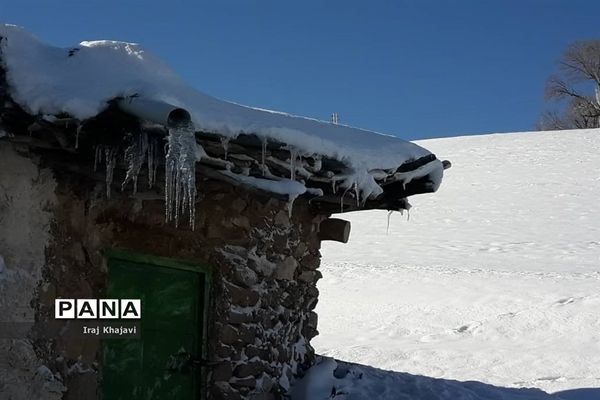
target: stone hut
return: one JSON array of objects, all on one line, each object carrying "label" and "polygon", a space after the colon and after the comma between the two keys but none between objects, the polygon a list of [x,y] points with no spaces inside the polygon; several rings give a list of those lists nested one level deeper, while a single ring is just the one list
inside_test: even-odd
[{"label": "stone hut", "polygon": [[[321,240],[347,241],[350,223],[329,217],[334,213],[369,209],[408,210],[408,196],[437,190],[445,165],[425,149],[399,139],[344,126],[222,102],[185,86],[171,71],[137,45],[117,42],[86,42],[68,49],[50,47],[16,26],[0,26],[0,399],[271,399],[284,398],[293,380],[310,367],[315,355],[309,341],[318,334],[316,308]],[[131,322],[139,331],[138,337],[110,338],[82,332],[109,322],[96,319],[56,319],[56,299],[141,299],[141,319]]]}]

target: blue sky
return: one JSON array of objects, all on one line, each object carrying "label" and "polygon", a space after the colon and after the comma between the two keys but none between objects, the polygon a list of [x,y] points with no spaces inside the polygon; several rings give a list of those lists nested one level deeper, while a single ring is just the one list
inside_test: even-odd
[{"label": "blue sky", "polygon": [[259,1],[255,0],[225,1],[123,1],[104,0],[16,1],[0,0],[0,15],[3,21],[23,26],[45,41],[58,46],[70,46],[83,40],[110,39],[137,42],[160,57],[193,86],[211,95],[244,104],[328,120],[332,111],[338,112],[342,123],[413,139],[483,133],[531,130],[544,105],[543,88],[546,77],[555,69],[556,61],[564,47],[574,40],[600,38],[600,2],[594,0],[414,1]]}]

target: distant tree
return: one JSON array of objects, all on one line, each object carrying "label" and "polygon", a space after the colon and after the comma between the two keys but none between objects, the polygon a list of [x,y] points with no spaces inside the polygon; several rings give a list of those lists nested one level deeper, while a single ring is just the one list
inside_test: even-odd
[{"label": "distant tree", "polygon": [[545,89],[545,96],[547,100],[557,101],[560,106],[560,110],[547,111],[542,114],[537,125],[539,130],[589,128],[600,128],[600,40],[576,41],[568,46],[559,60],[559,73],[548,78]]}]

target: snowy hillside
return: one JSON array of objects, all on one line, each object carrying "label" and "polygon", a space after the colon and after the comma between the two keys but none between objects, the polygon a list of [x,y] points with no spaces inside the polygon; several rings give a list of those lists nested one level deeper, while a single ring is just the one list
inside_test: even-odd
[{"label": "snowy hillside", "polygon": [[[513,388],[534,387],[558,395],[540,397],[521,393],[519,398],[600,399],[600,379],[600,130],[522,133],[437,139],[419,142],[442,158],[453,161],[437,194],[413,197],[410,217],[393,214],[386,234],[387,214],[383,212],[362,212],[342,216],[352,221],[352,232],[349,244],[323,243],[323,278],[319,283],[319,335],[313,342],[318,353],[338,359],[406,373],[366,372],[376,381],[402,382],[402,375],[417,374],[421,386],[448,388],[447,380],[470,381],[506,388],[503,397],[490,391],[476,397],[465,382],[458,390],[467,398],[517,398]],[[392,393],[378,398],[410,398],[411,385],[398,384]],[[361,398],[360,381],[348,386],[352,399]],[[440,390],[426,398],[460,398]]]}]

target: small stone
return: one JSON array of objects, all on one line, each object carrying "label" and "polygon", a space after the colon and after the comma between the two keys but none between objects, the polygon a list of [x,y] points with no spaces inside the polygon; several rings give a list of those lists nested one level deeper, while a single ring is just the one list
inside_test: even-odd
[{"label": "small stone", "polygon": [[213,396],[215,399],[228,400],[241,400],[241,396],[238,391],[233,388],[228,382],[215,382],[212,389]]},{"label": "small stone", "polygon": [[294,253],[297,258],[303,257],[306,253],[307,251],[307,247],[305,243],[301,242],[296,246]]},{"label": "small stone", "polygon": [[318,298],[319,293],[318,289],[314,286],[309,286],[306,291],[307,297],[314,298]]},{"label": "small stone", "polygon": [[244,344],[243,342],[239,341],[238,342],[236,345],[236,350],[232,355],[230,359],[231,361],[236,363],[242,360],[243,353],[242,355],[241,350],[243,348]]},{"label": "small stone", "polygon": [[271,347],[269,361],[271,362],[279,359],[279,352],[277,348],[273,347]]},{"label": "small stone", "polygon": [[291,361],[290,360],[290,358],[289,353],[287,349],[281,346],[278,346],[277,350],[278,354],[278,361],[282,363]]},{"label": "small stone", "polygon": [[286,322],[290,321],[291,313],[288,309],[284,309],[278,316],[279,321],[280,321],[285,324]]},{"label": "small stone", "polygon": [[306,329],[305,335],[306,339],[310,340],[319,334],[318,330],[313,328],[309,326],[308,326],[304,328]]},{"label": "small stone", "polygon": [[271,276],[277,268],[276,264],[275,264],[270,261],[263,255],[259,257],[255,255],[249,255],[248,262],[248,266],[261,275],[267,277]]},{"label": "small stone", "polygon": [[247,206],[247,202],[242,199],[238,197],[230,203],[230,207],[235,211],[238,213],[241,213]]},{"label": "small stone", "polygon": [[277,225],[285,227],[290,227],[290,223],[289,216],[288,212],[282,210],[277,213],[274,218],[274,223]]},{"label": "small stone", "polygon": [[219,344],[216,350],[216,354],[219,358],[223,359],[231,357],[234,351],[233,347],[223,344]]},{"label": "small stone", "polygon": [[232,304],[238,305],[243,307],[254,306],[258,301],[260,297],[258,293],[250,289],[244,288],[225,281],[225,286],[229,294],[230,300]]},{"label": "small stone", "polygon": [[266,213],[276,208],[281,208],[282,205],[287,203],[284,203],[271,196],[268,196],[266,203],[264,203],[264,212]]},{"label": "small stone", "polygon": [[217,251],[221,253],[226,256],[229,254],[238,256],[240,259],[244,259],[248,257],[248,251],[246,248],[239,246],[227,245]]},{"label": "small stone", "polygon": [[313,310],[316,306],[318,302],[318,298],[316,297],[307,297],[304,301],[304,307],[308,310]]},{"label": "small stone", "polygon": [[228,323],[237,325],[250,322],[253,322],[254,318],[254,316],[250,313],[242,313],[234,311],[229,311],[228,319]]},{"label": "small stone", "polygon": [[309,253],[302,258],[301,263],[302,268],[306,270],[316,270],[320,265],[320,257],[318,254],[316,255]]},{"label": "small stone", "polygon": [[237,366],[234,371],[234,375],[239,378],[244,378],[249,376],[256,377],[262,374],[265,370],[264,366],[261,362],[253,361],[251,362],[245,363]]},{"label": "small stone", "polygon": [[224,325],[223,325],[219,331],[219,340],[221,343],[228,344],[232,344],[236,343],[239,339],[239,333],[237,329],[230,325],[226,324]]},{"label": "small stone", "polygon": [[254,339],[257,333],[257,329],[248,325],[240,325],[237,330],[238,332],[238,338],[241,342],[245,344],[249,344],[254,343]]},{"label": "small stone", "polygon": [[263,374],[261,378],[260,377],[257,383],[257,389],[265,393],[263,394],[270,394],[267,392],[271,392],[272,389],[275,385],[276,379],[273,377],[266,374]]},{"label": "small stone", "polygon": [[310,311],[308,317],[308,325],[314,328],[316,328],[318,323],[318,316],[316,312],[312,311]]},{"label": "small stone", "polygon": [[213,382],[225,381],[229,381],[232,377],[233,369],[231,363],[227,361],[220,363],[213,367],[212,372],[212,378],[211,378]]},{"label": "small stone", "polygon": [[307,283],[314,283],[318,280],[316,271],[304,271],[298,276],[298,280]]},{"label": "small stone", "polygon": [[293,308],[298,300],[300,296],[294,296],[287,292],[284,292],[281,297],[280,300],[281,305],[282,305],[287,308]]},{"label": "small stone", "polygon": [[234,226],[245,229],[246,230],[250,230],[250,222],[248,218],[244,216],[240,216],[238,217],[232,218],[231,222],[233,226]]},{"label": "small stone", "polygon": [[279,254],[291,255],[291,251],[289,243],[289,235],[284,233],[280,233],[282,234],[274,234],[273,237],[273,249]]},{"label": "small stone", "polygon": [[258,347],[259,346],[252,345],[248,345],[245,349],[245,353],[250,359],[256,357],[257,357],[264,360],[268,359],[269,355],[269,351],[267,349]]},{"label": "small stone", "polygon": [[233,275],[233,281],[237,284],[248,288],[254,285],[258,282],[258,277],[256,273],[251,269],[244,265],[237,265],[234,270]]},{"label": "small stone", "polygon": [[251,388],[255,388],[256,386],[256,379],[252,376],[251,376],[244,378],[232,379],[230,382],[231,386],[235,388],[244,388],[242,387]]},{"label": "small stone", "polygon": [[289,256],[284,259],[277,267],[275,273],[275,277],[278,279],[289,280],[293,280],[295,272],[298,266],[297,261],[293,257]]},{"label": "small stone", "polygon": [[262,317],[262,324],[265,329],[270,329],[274,328],[274,327],[278,321],[278,319],[275,315],[271,314],[269,314]]}]

